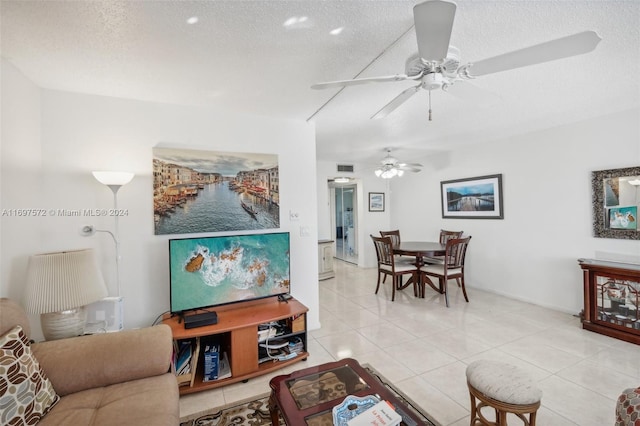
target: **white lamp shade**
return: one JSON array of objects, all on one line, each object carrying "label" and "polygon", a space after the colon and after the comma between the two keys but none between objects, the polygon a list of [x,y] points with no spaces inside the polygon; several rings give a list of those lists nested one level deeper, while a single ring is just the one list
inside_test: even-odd
[{"label": "white lamp shade", "polygon": [[126,184],[130,182],[133,178],[135,174],[131,172],[104,171],[103,171],[93,171],[92,173],[95,178],[101,183],[105,185],[112,185],[121,186]]},{"label": "white lamp shade", "polygon": [[107,290],[92,249],[42,254],[31,256],[29,260],[26,287],[24,296],[25,308],[27,312],[40,314],[67,310],[77,308],[94,302],[107,296]]}]

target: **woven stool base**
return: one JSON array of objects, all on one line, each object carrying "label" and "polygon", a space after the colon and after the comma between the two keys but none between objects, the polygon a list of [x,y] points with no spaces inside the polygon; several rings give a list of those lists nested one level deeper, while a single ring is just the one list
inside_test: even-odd
[{"label": "woven stool base", "polygon": [[[521,405],[511,404],[496,400],[489,397],[476,390],[472,385],[467,382],[470,394],[471,402],[471,407],[470,426],[482,425],[483,426],[507,426],[507,414],[511,413],[520,418],[525,426],[535,426],[537,409],[540,407],[540,401],[532,404],[525,404]],[[480,410],[485,407],[490,407],[495,410],[496,418],[496,422],[490,422]],[[528,418],[524,415],[528,414]]]}]

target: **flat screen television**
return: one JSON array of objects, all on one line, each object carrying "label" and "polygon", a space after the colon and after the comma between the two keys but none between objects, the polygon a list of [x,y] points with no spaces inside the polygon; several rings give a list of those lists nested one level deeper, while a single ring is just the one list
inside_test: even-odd
[{"label": "flat screen television", "polygon": [[175,239],[169,239],[170,293],[170,309],[172,313],[177,313],[244,301],[281,295],[290,293],[290,237],[288,232]]}]

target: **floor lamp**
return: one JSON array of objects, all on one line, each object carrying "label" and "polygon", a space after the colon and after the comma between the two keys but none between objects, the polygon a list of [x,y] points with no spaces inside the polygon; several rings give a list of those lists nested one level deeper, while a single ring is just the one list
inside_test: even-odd
[{"label": "floor lamp", "polygon": [[119,226],[119,215],[117,199],[117,193],[120,188],[130,182],[134,178],[134,173],[128,172],[102,171],[93,171],[92,173],[96,180],[110,188],[113,193],[114,203],[113,214],[115,222],[114,232],[97,230],[92,226],[85,226],[82,230],[82,235],[92,235],[96,232],[105,232],[110,233],[115,243],[116,261],[116,271],[117,295],[119,298],[121,294],[120,287],[120,249]]}]

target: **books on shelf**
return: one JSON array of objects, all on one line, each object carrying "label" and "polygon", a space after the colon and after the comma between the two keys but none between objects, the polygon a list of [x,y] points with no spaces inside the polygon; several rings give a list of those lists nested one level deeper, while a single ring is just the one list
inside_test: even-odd
[{"label": "books on shelf", "polygon": [[232,376],[229,362],[226,352],[222,352],[222,357],[219,361],[219,370],[218,379],[222,379],[229,378]]},{"label": "books on shelf", "polygon": [[174,340],[173,344],[174,344],[172,359],[171,370],[176,376],[177,381],[179,385],[192,385],[194,380],[197,366],[199,347],[199,339],[186,339],[184,340]]},{"label": "books on shelf", "polygon": [[177,356],[175,367],[176,375],[180,375],[187,374],[191,372],[191,361],[193,350],[191,341],[180,341],[178,345]]},{"label": "books on shelf", "polygon": [[203,359],[204,365],[203,382],[208,382],[231,377],[231,369],[227,353],[221,350],[221,345],[217,339],[209,339],[203,342]]},{"label": "books on shelf", "polygon": [[206,344],[203,351],[204,365],[204,370],[203,381],[206,382],[218,379],[219,363],[219,353],[220,349],[218,344]]},{"label": "books on shelf", "polygon": [[383,400],[368,409],[347,422],[347,426],[398,426],[402,422],[402,418],[388,401]]}]

